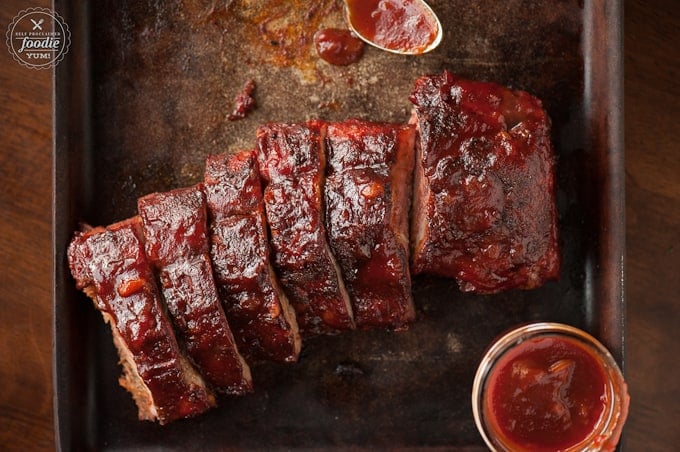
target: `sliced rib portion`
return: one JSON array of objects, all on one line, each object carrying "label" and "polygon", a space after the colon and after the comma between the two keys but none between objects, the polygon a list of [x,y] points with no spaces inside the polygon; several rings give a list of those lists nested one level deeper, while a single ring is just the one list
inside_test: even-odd
[{"label": "sliced rib portion", "polygon": [[323,189],[325,166],[324,139],[327,125],[322,121],[310,121],[303,124],[271,124],[259,127],[257,134],[258,159],[261,176],[266,182],[264,197],[267,218],[271,232],[271,242],[275,257],[274,266],[297,314],[301,331],[309,333],[329,333],[354,328],[351,305],[336,262],[327,241],[324,217]]},{"label": "sliced rib portion", "polygon": [[245,151],[233,156],[225,154],[209,156],[206,161],[205,186],[208,205],[210,232],[210,251],[215,278],[224,308],[240,349],[249,359],[257,357],[284,362],[298,361],[301,343],[295,314],[278,282],[269,260],[269,251],[262,191],[254,151]]},{"label": "sliced rib portion", "polygon": [[164,297],[182,343],[206,381],[220,391],[231,394],[241,394],[252,391],[252,380],[249,367],[239,353],[219,299],[210,263],[207,229],[207,210],[205,196],[200,185],[178,189],[164,193],[154,193],[138,199],[138,208],[143,224],[147,256],[158,272]]},{"label": "sliced rib portion", "polygon": [[414,210],[412,225],[412,273],[427,273],[456,278],[462,291],[489,293],[515,288],[533,288],[559,276],[559,254],[557,238],[557,219],[554,195],[554,154],[550,139],[550,121],[539,100],[523,91],[515,91],[490,83],[463,80],[448,72],[435,76],[424,76],[417,80],[411,100],[415,105],[415,114],[420,133],[420,151],[416,163]]},{"label": "sliced rib portion", "polygon": [[409,216],[414,158],[415,127],[350,120],[351,121],[329,124],[326,138],[328,162],[325,190],[326,208],[326,221],[331,247],[341,267],[345,283],[351,298],[357,327],[362,328],[385,326],[399,329],[414,319],[415,314],[411,292],[411,281],[409,269]]},{"label": "sliced rib portion", "polygon": [[178,419],[198,415],[216,404],[214,397],[206,387],[204,381],[180,351],[170,323],[163,310],[157,286],[150,265],[144,252],[140,218],[135,217],[104,228],[100,227],[76,233],[68,249],[69,266],[78,288],[84,291],[93,301],[95,306],[110,325],[123,369],[119,383],[131,393],[137,405],[140,420],[157,420],[162,424]]}]

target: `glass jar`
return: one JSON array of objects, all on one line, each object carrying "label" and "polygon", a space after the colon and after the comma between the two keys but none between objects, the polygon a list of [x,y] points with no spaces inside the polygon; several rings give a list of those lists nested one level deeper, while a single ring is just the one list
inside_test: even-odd
[{"label": "glass jar", "polygon": [[501,336],[490,345],[480,363],[473,383],[472,396],[473,414],[478,430],[491,451],[549,450],[578,451],[613,450],[618,442],[628,412],[629,398],[623,376],[613,357],[601,343],[584,331],[567,325],[556,323],[532,323],[517,328]]}]

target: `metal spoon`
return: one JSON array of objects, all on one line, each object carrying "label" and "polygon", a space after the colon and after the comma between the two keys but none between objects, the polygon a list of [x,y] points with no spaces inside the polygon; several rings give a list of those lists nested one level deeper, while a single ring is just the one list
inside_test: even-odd
[{"label": "metal spoon", "polygon": [[[386,0],[374,1],[375,5],[369,15],[380,14],[381,8],[384,12],[385,5],[392,4],[396,4],[402,6],[408,4],[416,5],[421,11],[421,15],[429,16],[431,25],[435,28],[434,37],[425,47],[419,46],[411,48],[392,48],[378,43],[373,39],[360,31],[359,17],[352,14],[352,8],[371,3],[366,0],[344,0],[345,4],[345,17],[350,29],[362,40],[367,43],[382,50],[398,54],[407,55],[416,55],[425,53],[434,49],[440,44],[443,35],[441,23],[436,15],[429,5],[423,0]],[[361,12],[365,14],[368,11],[364,8]]]}]

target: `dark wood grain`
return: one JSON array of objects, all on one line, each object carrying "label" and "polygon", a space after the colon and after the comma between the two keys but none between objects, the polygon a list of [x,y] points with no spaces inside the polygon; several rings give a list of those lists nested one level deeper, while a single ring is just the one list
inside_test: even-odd
[{"label": "dark wood grain", "polygon": [[625,87],[627,230],[627,377],[631,392],[631,412],[626,431],[627,451],[661,451],[676,450],[680,441],[680,367],[677,359],[680,349],[680,150],[678,143],[680,108],[680,2],[664,0],[626,2],[625,31]]},{"label": "dark wood grain", "polygon": [[[627,346],[626,371],[632,398],[632,408],[625,435],[626,450],[671,451],[680,443],[680,430],[677,426],[680,410],[680,374],[676,360],[680,350],[680,277],[680,151],[678,147],[678,116],[680,112],[680,3],[670,0],[633,0],[625,2],[625,57],[627,268]],[[0,448],[4,450],[54,450],[52,404],[51,345],[51,107],[51,73],[23,68],[12,60],[4,47],[0,48],[0,173],[2,183],[0,198]],[[48,2],[5,1],[0,9],[0,26],[2,33],[16,12],[30,6],[48,6]]]},{"label": "dark wood grain", "polygon": [[30,4],[20,1],[5,1],[0,8],[0,23],[3,44],[0,52],[0,201],[0,449],[15,450],[49,450],[54,448],[52,419],[51,340],[51,154],[51,116],[52,100],[51,71],[29,69],[21,66],[12,59],[4,43],[5,31],[15,15],[25,8],[36,6],[49,7],[49,2],[37,1]]}]

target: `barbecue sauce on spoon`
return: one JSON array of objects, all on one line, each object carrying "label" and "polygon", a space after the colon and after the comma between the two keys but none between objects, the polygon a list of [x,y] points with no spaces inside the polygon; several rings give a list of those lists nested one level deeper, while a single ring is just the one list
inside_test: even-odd
[{"label": "barbecue sauce on spoon", "polygon": [[421,0],[346,0],[348,20],[352,28],[365,40],[386,50],[398,53],[418,55],[430,50],[435,46],[440,34],[440,26],[436,17],[426,4]]}]

